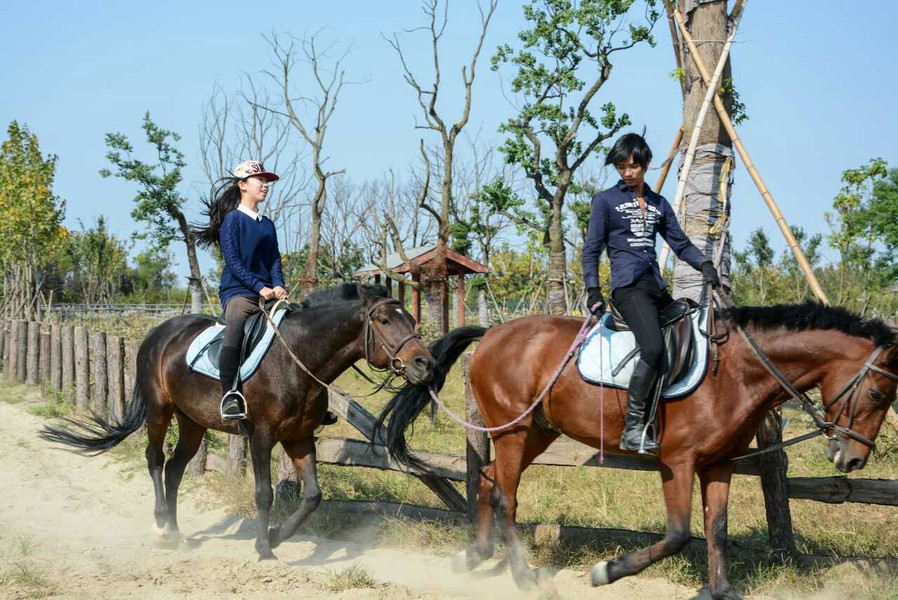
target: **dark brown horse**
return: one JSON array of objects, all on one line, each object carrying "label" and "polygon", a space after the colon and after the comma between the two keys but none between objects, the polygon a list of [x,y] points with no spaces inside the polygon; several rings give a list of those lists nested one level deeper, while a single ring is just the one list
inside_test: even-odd
[{"label": "dark brown horse", "polygon": [[[732,333],[719,349],[719,370],[709,373],[691,396],[661,403],[659,465],[668,518],[666,537],[651,546],[594,566],[593,585],[606,584],[641,571],[654,562],[682,550],[690,536],[690,513],[694,476],[699,475],[709,562],[710,588],[713,598],[739,598],[728,582],[724,553],[727,540],[727,504],[734,463],[729,459],[744,454],[768,411],[790,397],[769,374],[741,336]],[[842,309],[808,303],[800,305],[736,308],[725,314],[731,326],[740,326],[752,334],[776,367],[802,392],[818,387],[826,405],[826,421],[830,421],[828,457],[842,473],[863,468],[888,408],[895,399],[898,362],[895,331],[879,320],[864,321]],[[505,514],[504,533],[513,575],[521,587],[535,583],[516,530],[517,490],[522,472],[562,434],[597,448],[601,445],[599,388],[582,380],[575,365],[569,362],[541,408],[552,428],[541,427],[531,414],[516,426],[493,434],[495,458],[480,474],[476,543],[455,558],[456,567],[471,569],[493,554],[491,533],[495,509]],[[581,319],[531,315],[494,328],[466,327],[455,330],[430,346],[437,363],[432,387],[440,388],[452,363],[470,343],[482,337],[470,363],[470,384],[486,426],[497,427],[519,417],[546,386],[579,331]],[[380,421],[390,415],[388,442],[394,457],[409,464],[415,460],[405,446],[404,431],[430,399],[427,387],[406,386],[385,408]],[[605,447],[617,449],[626,410],[626,392],[605,389]]]},{"label": "dark brown horse", "polygon": [[[207,428],[238,434],[234,420],[223,426],[219,413],[220,387],[217,381],[189,370],[184,353],[196,335],[210,325],[212,318],[200,315],[184,315],[168,320],[152,330],[140,346],[137,357],[137,375],[133,396],[120,423],[111,423],[95,414],[88,424],[68,418],[67,427],[50,426],[41,433],[44,438],[90,454],[99,454],[115,446],[146,423],[148,439],[146,458],[156,495],[155,522],[157,529],[169,536],[178,537],[177,492],[185,467],[197,451]],[[256,373],[242,385],[252,420],[250,442],[259,525],[256,547],[261,559],[274,559],[272,548],[290,537],[319,504],[322,496],[317,482],[314,432],[324,418],[327,407],[327,390],[294,363],[283,344],[275,339]],[[366,359],[373,368],[392,368],[413,384],[424,384],[432,378],[434,359],[415,333],[415,322],[398,301],[388,297],[385,287],[345,284],[313,293],[284,318],[279,327],[287,346],[317,378],[328,384],[357,361]],[[271,449],[279,441],[293,461],[301,487],[301,503],[280,527],[269,527],[269,512],[273,499],[270,472]],[[166,463],[162,446],[173,415],[178,419],[179,438],[172,457]]]}]

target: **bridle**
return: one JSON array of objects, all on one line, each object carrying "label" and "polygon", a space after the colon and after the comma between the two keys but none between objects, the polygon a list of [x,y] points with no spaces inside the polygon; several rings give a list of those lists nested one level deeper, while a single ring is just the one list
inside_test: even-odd
[{"label": "bridle", "polygon": [[[402,304],[398,300],[391,298],[385,298],[374,303],[370,308],[366,309],[364,328],[365,348],[365,359],[370,368],[380,372],[389,371],[390,375],[379,384],[374,381],[354,365],[351,366],[364,378],[376,386],[375,390],[367,394],[355,397],[361,398],[373,395],[388,386],[394,376],[406,378],[406,366],[398,354],[406,343],[413,338],[421,338],[417,331],[407,335],[393,348],[373,324],[373,314],[377,308],[386,304]],[[279,300],[267,311],[264,300],[260,298],[259,307],[269,325],[294,363],[298,366],[317,383],[334,392],[346,396],[345,392],[318,378],[292,351],[272,318],[280,304],[287,304],[286,300]],[[387,353],[390,361],[390,367],[386,369],[379,368],[371,363],[369,348],[374,343],[379,343],[381,348]]]},{"label": "bridle", "polygon": [[[371,369],[380,372],[390,371],[393,376],[405,377],[407,365],[398,355],[406,343],[413,339],[420,339],[420,335],[415,331],[403,337],[395,346],[391,346],[374,324],[374,314],[377,309],[385,305],[403,305],[399,300],[392,298],[384,298],[376,302],[367,309],[364,326],[365,359]],[[371,360],[371,349],[378,346],[387,354],[389,361],[389,368],[380,368],[374,366]]]},{"label": "bridle", "polygon": [[[872,371],[898,383],[898,375],[893,374],[873,364],[886,347],[881,346],[877,347],[859,370],[831,400],[823,402],[823,413],[805,393],[799,391],[772,362],[752,337],[743,327],[734,323],[736,329],[747,343],[763,367],[793,399],[798,401],[814,422],[817,428],[812,432],[749,454],[737,457],[731,460],[738,460],[774,451],[793,444],[821,435],[830,440],[836,439],[836,433],[859,442],[871,449],[875,446],[874,442],[852,429],[858,404],[860,387],[867,374]],[[721,290],[715,290],[715,294],[727,310],[735,309],[735,305],[727,294]],[[841,400],[842,404],[833,420],[826,420],[826,413]],[[837,424],[847,408],[848,422],[847,426],[841,426]]]},{"label": "bridle", "polygon": [[[886,347],[878,346],[853,378],[848,381],[839,392],[828,403],[824,402],[824,412],[828,412],[836,403],[843,401],[832,422],[826,422],[822,425],[827,428],[827,432],[835,431],[873,448],[875,443],[851,429],[857,408],[860,387],[867,374],[872,371],[881,375],[893,381],[898,382],[898,375],[893,374],[873,364]],[[848,408],[848,427],[842,427],[835,424]],[[835,436],[825,434],[828,439],[833,439]]]}]

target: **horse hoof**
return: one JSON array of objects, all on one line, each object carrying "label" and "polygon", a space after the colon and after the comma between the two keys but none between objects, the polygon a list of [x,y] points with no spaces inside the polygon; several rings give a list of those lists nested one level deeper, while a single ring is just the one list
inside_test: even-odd
[{"label": "horse hoof", "polygon": [[270,548],[273,549],[278,547],[281,541],[280,536],[280,527],[270,527],[268,531]]},{"label": "horse hoof", "polygon": [[712,591],[711,596],[713,600],[744,600],[742,596],[738,594],[731,588],[727,587],[716,592]]},{"label": "horse hoof", "polygon": [[451,568],[454,573],[461,573],[469,571],[471,567],[468,560],[468,550],[463,550],[453,554],[451,561]]},{"label": "horse hoof", "polygon": [[260,552],[258,562],[277,561],[277,557],[270,550],[266,552]]},{"label": "horse hoof", "polygon": [[593,566],[591,573],[591,583],[593,587],[610,584],[608,572],[608,561],[602,561]]},{"label": "horse hoof", "polygon": [[513,570],[513,576],[518,588],[524,591],[530,591],[536,589],[538,585],[537,571],[527,568],[526,568],[519,571]]}]

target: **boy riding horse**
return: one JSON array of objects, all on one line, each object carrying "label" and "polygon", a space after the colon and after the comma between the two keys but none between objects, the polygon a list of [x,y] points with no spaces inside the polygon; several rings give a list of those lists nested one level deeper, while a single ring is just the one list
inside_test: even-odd
[{"label": "boy riding horse", "polygon": [[664,346],[659,313],[673,301],[662,279],[655,251],[655,233],[660,233],[678,257],[702,273],[706,283],[719,287],[719,278],[713,264],[684,234],[668,201],[645,185],[644,178],[653,154],[642,136],[631,132],[618,139],[606,158],[605,165],[614,165],[621,177],[617,184],[595,195],[592,200],[587,236],[582,253],[582,265],[590,312],[598,316],[605,310],[605,301],[599,285],[598,264],[602,250],[607,247],[611,270],[611,294],[614,305],[633,333],[640,350],[640,356],[629,384],[626,421],[620,444],[621,449],[652,453],[658,450],[658,443],[652,439],[646,439],[641,449],[643,422],[647,403],[656,397],[656,386],[660,384],[664,358]]}]

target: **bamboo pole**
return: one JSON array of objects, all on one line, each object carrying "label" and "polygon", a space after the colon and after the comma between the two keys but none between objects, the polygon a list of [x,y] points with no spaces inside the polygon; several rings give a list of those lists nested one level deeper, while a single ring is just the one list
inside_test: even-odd
[{"label": "bamboo pole", "polygon": [[[820,302],[828,305],[828,299],[805,256],[779,209],[771,193],[758,172],[738,134],[719,96],[715,95],[714,104],[722,124],[727,132],[745,167],[775,219],[779,228],[804,274],[813,292]],[[679,26],[683,41],[687,44],[692,58],[706,86],[710,81],[710,77],[702,59],[699,54],[694,42],[686,29],[685,22],[679,10],[673,8],[673,14]],[[742,3],[738,4],[741,13]]]},{"label": "bamboo pole", "polygon": [[[707,90],[698,114],[681,170],[673,205],[674,214],[679,217],[680,209],[684,197],[687,180],[694,160],[699,138],[709,109],[717,95],[717,89],[725,67],[734,38],[737,32],[741,17],[741,10],[727,38],[713,75],[707,86]],[[665,268],[670,251],[669,246],[665,243],[662,250],[659,262],[661,268]]]},{"label": "bamboo pole", "polygon": [[660,194],[665,182],[683,137],[683,130],[681,125],[676,134],[673,144],[666,160],[662,165],[658,180],[655,187],[655,192]]}]

